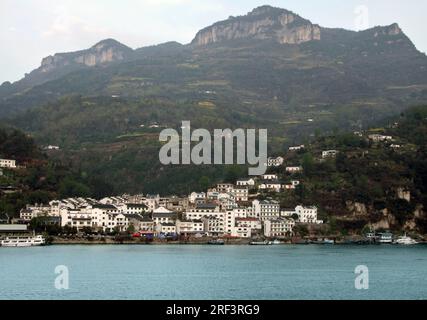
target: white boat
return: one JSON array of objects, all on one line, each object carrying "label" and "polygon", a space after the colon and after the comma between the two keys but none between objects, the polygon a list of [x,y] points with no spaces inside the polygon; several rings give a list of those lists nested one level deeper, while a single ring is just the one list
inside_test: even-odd
[{"label": "white boat", "polygon": [[36,236],[25,236],[7,237],[4,239],[0,241],[1,246],[4,247],[25,247],[40,246],[45,244],[45,239],[40,235]]},{"label": "white boat", "polygon": [[401,245],[415,245],[419,243],[413,239],[409,237],[405,234],[405,236],[399,237],[396,241],[395,243]]},{"label": "white boat", "polygon": [[250,242],[250,245],[260,245],[267,246],[265,245],[270,245],[274,244],[270,241],[266,241],[268,240],[264,241],[254,241]]},{"label": "white boat", "polygon": [[379,243],[384,244],[392,244],[393,242],[393,234],[388,232],[384,232],[386,233],[378,233],[379,239]]},{"label": "white boat", "polygon": [[281,245],[282,243],[282,242],[276,239],[277,240],[275,240],[270,244],[275,245]]}]

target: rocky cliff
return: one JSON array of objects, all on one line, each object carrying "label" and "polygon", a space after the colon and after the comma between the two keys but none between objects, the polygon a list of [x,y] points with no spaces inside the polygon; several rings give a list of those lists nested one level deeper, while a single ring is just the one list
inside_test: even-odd
[{"label": "rocky cliff", "polygon": [[195,45],[205,45],[218,42],[237,39],[271,39],[282,44],[298,44],[310,41],[321,39],[321,28],[318,26],[290,11],[283,9],[275,8],[268,6],[264,6],[255,9],[251,12],[244,16],[238,17],[231,17],[227,20],[219,22],[200,31],[192,42]]},{"label": "rocky cliff", "polygon": [[110,63],[124,60],[128,58],[132,55],[133,51],[132,49],[112,39],[107,39],[98,43],[89,49],[70,53],[58,53],[53,56],[49,56],[43,59],[41,66],[38,71],[45,73],[58,68],[70,66],[76,64],[91,67],[107,63]]}]

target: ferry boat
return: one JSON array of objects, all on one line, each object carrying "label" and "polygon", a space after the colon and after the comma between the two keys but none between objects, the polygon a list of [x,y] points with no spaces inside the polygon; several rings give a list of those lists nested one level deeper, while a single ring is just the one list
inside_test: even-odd
[{"label": "ferry boat", "polygon": [[396,244],[401,245],[415,245],[419,243],[413,239],[409,237],[405,234],[404,236],[398,238],[395,242]]},{"label": "ferry boat", "polygon": [[211,240],[207,243],[210,245],[225,245],[225,241],[221,239],[213,239],[215,240]]},{"label": "ferry boat", "polygon": [[379,243],[384,244],[392,244],[393,242],[393,234],[388,232],[384,233],[378,233],[379,241]]},{"label": "ferry boat", "polygon": [[335,243],[335,241],[327,238],[321,239],[323,238],[319,238],[319,239],[311,241],[311,244],[320,245],[334,245]]},{"label": "ferry boat", "polygon": [[36,236],[23,236],[7,237],[4,239],[0,241],[0,245],[3,247],[25,247],[40,246],[45,244],[45,239],[40,235]]},{"label": "ferry boat", "polygon": [[265,240],[267,241],[254,241],[250,242],[250,245],[272,245],[273,243],[269,241]]},{"label": "ferry boat", "polygon": [[331,239],[324,239],[323,242],[323,244],[329,245],[333,245],[335,244],[335,240]]}]

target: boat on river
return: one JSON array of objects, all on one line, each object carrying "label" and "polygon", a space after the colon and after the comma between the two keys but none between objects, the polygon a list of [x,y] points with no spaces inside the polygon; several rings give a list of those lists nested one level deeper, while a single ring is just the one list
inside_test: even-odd
[{"label": "boat on river", "polygon": [[418,244],[418,242],[405,234],[404,236],[398,238],[395,242],[396,244],[401,245],[414,245]]},{"label": "boat on river", "polygon": [[40,246],[45,245],[46,242],[43,236],[39,235],[37,236],[15,236],[7,237],[4,239],[0,241],[0,245],[3,247],[25,247]]}]

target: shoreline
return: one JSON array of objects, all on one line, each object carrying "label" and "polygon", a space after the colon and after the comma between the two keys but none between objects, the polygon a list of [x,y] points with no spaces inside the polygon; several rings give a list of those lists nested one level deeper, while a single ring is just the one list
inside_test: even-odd
[{"label": "shoreline", "polygon": [[[253,245],[250,243],[254,240],[239,240],[225,241],[225,243],[220,245],[216,244],[211,244],[206,241],[152,241],[148,242],[138,241],[117,241],[109,239],[105,241],[95,240],[70,240],[62,241],[55,240],[45,245],[48,246],[74,246],[78,245],[91,246],[97,246],[114,245],[119,246],[123,245],[132,246],[166,246],[164,245],[183,246],[194,245],[201,246],[272,246],[308,246],[312,245],[321,246],[392,246],[405,247],[405,245],[391,244],[367,243],[355,243],[337,242],[333,244],[321,243],[298,243],[287,241],[277,244]],[[427,245],[427,242],[420,242],[416,245]]]}]

